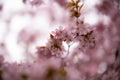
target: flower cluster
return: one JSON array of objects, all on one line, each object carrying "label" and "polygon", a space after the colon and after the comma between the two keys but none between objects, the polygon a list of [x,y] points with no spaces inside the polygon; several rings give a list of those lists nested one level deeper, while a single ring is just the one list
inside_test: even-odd
[{"label": "flower cluster", "polygon": [[[37,50],[34,55],[38,55],[31,61],[27,61],[20,63],[10,63],[5,61],[5,57],[3,57],[3,55],[7,55],[7,49],[5,45],[1,44],[0,47],[0,80],[120,80],[120,45],[120,26],[120,17],[119,19],[120,13],[118,7],[116,7],[116,3],[120,3],[119,2],[118,0],[112,1],[114,0],[108,1],[110,0],[102,0],[101,4],[95,6],[98,8],[96,8],[100,15],[103,14],[109,17],[108,25],[107,23],[106,25],[104,21],[101,21],[94,25],[91,25],[87,23],[85,23],[85,21],[81,19],[82,12],[80,11],[83,9],[85,2],[81,0],[72,0],[68,3],[67,7],[70,11],[70,14],[74,22],[70,21],[69,20],[70,25],[67,26],[69,27],[60,27],[56,29],[49,34],[49,38],[45,46],[37,46],[36,50]],[[35,37],[39,36],[39,32],[35,31],[35,33],[32,28],[29,32],[29,30],[23,30],[20,32],[18,42],[22,44],[27,44],[23,46],[28,47],[38,39]],[[36,7],[41,4],[44,0],[23,0],[24,3],[28,3],[33,6],[35,5]],[[56,0],[56,1],[59,5],[63,5],[67,2],[66,0],[62,2],[60,0]],[[26,53],[29,55],[30,52],[26,50]]]}]

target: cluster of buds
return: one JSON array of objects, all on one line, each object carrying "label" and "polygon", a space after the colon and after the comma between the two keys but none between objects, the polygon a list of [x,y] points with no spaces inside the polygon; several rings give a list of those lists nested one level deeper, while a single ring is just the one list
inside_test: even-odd
[{"label": "cluster of buds", "polygon": [[[83,8],[84,5],[84,3],[82,3],[83,1],[80,0],[71,0],[71,2],[68,3],[67,8],[70,8],[71,16],[72,18],[75,17],[77,19],[76,24],[78,25],[79,23],[78,19],[81,16],[81,9]],[[81,3],[81,4],[80,4]]]}]

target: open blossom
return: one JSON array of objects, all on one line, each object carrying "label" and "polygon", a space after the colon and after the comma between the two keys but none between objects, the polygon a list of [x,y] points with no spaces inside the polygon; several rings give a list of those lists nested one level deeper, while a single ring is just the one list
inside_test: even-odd
[{"label": "open blossom", "polygon": [[62,41],[64,41],[68,43],[72,41],[74,36],[72,34],[72,29],[71,31],[68,27],[68,29],[64,28],[65,29],[62,28],[58,28],[60,29],[57,29],[51,33],[55,36],[54,37]]},{"label": "open blossom", "polygon": [[54,57],[55,54],[55,56],[62,55],[64,51],[64,47],[62,43],[62,40],[53,36],[49,41],[47,45],[47,46],[51,52],[51,53]]},{"label": "open blossom", "polygon": [[81,45],[85,47],[86,46],[90,46],[94,47],[95,41],[94,29],[90,28],[93,27],[88,25],[88,24],[82,24],[78,26],[75,30],[74,34],[76,34],[74,38],[74,41],[80,42]]}]

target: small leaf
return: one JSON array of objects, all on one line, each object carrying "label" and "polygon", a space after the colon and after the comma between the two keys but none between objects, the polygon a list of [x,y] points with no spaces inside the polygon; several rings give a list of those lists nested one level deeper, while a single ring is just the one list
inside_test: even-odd
[{"label": "small leaf", "polygon": [[70,1],[67,5],[67,8],[71,7],[75,5],[75,3],[71,2]]},{"label": "small leaf", "polygon": [[80,13],[81,10],[84,4],[83,3],[80,7],[79,5],[79,9],[78,12]]},{"label": "small leaf", "polygon": [[51,33],[50,36],[51,39],[54,37]]},{"label": "small leaf", "polygon": [[71,12],[75,12],[75,8],[74,10],[75,7],[74,7],[69,11]]},{"label": "small leaf", "polygon": [[74,2],[75,4],[74,0],[71,0],[73,4]]},{"label": "small leaf", "polygon": [[77,6],[78,4],[80,1],[81,0],[77,0],[76,2]]},{"label": "small leaf", "polygon": [[74,11],[71,16],[72,17],[77,17],[77,19],[80,15],[81,14],[76,11]]}]

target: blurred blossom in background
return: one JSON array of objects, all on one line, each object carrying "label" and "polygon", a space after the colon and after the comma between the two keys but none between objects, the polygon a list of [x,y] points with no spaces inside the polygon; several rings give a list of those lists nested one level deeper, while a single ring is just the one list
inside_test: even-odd
[{"label": "blurred blossom in background", "polygon": [[[119,0],[83,0],[84,5],[81,11],[81,16],[76,19],[81,21],[80,22],[77,27],[75,18],[71,19],[70,14],[71,16],[70,10],[65,7],[71,0],[0,0],[0,80],[3,78],[5,80],[19,80],[19,78],[25,79],[36,80],[46,80],[56,78],[53,80],[112,80],[119,80],[120,68],[120,53],[119,55],[120,47],[120,11]],[[94,44],[91,43],[96,43],[94,48]],[[11,77],[12,74],[15,77]],[[92,32],[93,34],[91,38]],[[4,60],[3,57],[1,57],[4,56]],[[78,12],[77,15],[78,17]]]},{"label": "blurred blossom in background", "polygon": [[[0,0],[0,43],[1,49],[2,49],[0,54],[4,55],[6,61],[12,62],[17,61],[15,62],[20,62],[26,60],[26,57],[31,57],[36,56],[33,54],[36,50],[36,46],[41,46],[45,45],[49,37],[50,32],[54,30],[56,28],[60,26],[64,27],[68,27],[69,21],[69,14],[65,8],[66,4],[69,0],[63,1],[63,2],[59,0],[34,0],[34,3],[33,0]],[[92,24],[96,23],[98,19],[98,15],[95,13],[94,6],[96,4],[97,0],[92,1],[92,2],[89,0],[87,0],[85,10],[84,8],[83,13],[87,13],[85,12],[89,10],[90,12],[90,14],[85,14],[87,15],[85,21],[88,23]],[[30,53],[31,55],[32,56],[26,54]],[[31,3],[32,5],[32,6],[30,5]],[[27,53],[25,54],[23,53]]]},{"label": "blurred blossom in background", "polygon": [[[52,31],[59,27],[68,27],[74,22],[71,22],[69,11],[66,8],[66,4],[71,0],[63,0],[65,1],[57,0],[0,0],[0,48],[0,54],[4,55],[5,59],[5,61],[12,62],[23,62],[28,60],[29,61],[36,57],[36,55],[34,54],[36,51],[36,47],[39,46],[45,46],[49,38],[49,36],[51,32]],[[85,0],[83,9],[82,10],[82,14],[83,16],[81,17],[84,21],[92,26],[97,25],[99,21],[100,22],[104,23],[104,25],[108,25],[110,22],[110,17],[106,15],[103,15],[97,12],[96,8],[97,8],[96,4],[100,4],[101,2],[102,1],[94,0]],[[108,42],[107,39],[105,44],[107,47],[108,43]],[[101,50],[98,50],[98,53],[102,52],[102,48]]]}]

